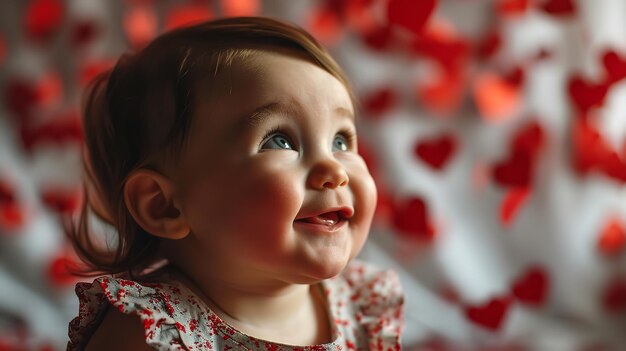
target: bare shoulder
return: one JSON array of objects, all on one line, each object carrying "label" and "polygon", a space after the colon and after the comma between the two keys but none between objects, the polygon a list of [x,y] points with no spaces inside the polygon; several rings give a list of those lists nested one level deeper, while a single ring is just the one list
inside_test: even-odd
[{"label": "bare shoulder", "polygon": [[88,351],[113,350],[152,350],[145,342],[144,330],[140,318],[134,315],[124,314],[111,306],[106,313],[105,317],[98,328],[94,333],[89,341],[85,350]]}]

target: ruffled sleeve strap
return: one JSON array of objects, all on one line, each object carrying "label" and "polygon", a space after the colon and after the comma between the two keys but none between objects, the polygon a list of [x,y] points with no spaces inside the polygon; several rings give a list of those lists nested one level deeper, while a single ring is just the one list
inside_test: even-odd
[{"label": "ruffled sleeve strap", "polygon": [[176,305],[180,303],[177,293],[181,293],[177,287],[168,285],[141,283],[129,280],[111,277],[99,277],[92,283],[78,283],[76,289],[76,293],[80,301],[79,314],[70,324],[68,350],[80,350],[85,347],[89,339],[102,320],[109,305],[113,306],[123,313],[136,315],[140,317],[145,333],[145,340],[148,345],[158,350],[187,350],[181,332],[186,328],[175,320],[175,315],[180,314]]},{"label": "ruffled sleeve strap", "polygon": [[401,350],[400,338],[404,329],[404,297],[399,279],[395,272],[388,270],[380,270],[365,264],[355,264],[346,273],[346,279],[353,289],[352,300],[357,305],[357,319],[367,332],[369,341],[369,350]]}]

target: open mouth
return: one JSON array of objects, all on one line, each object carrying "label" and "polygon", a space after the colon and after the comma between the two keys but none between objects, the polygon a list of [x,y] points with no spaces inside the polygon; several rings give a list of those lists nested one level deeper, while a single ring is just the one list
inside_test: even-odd
[{"label": "open mouth", "polygon": [[331,211],[329,212],[323,213],[315,216],[303,218],[298,219],[293,222],[296,224],[303,225],[312,228],[332,232],[337,230],[343,226],[348,220],[345,216],[342,211]]}]

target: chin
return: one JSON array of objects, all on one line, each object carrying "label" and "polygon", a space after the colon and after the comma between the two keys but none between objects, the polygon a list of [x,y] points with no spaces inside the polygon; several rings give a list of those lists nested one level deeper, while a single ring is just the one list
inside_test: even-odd
[{"label": "chin", "polygon": [[307,277],[313,281],[311,282],[306,282],[309,284],[332,278],[340,274],[344,270],[349,260],[348,256],[344,259],[328,259],[319,261],[311,264],[311,266],[307,273]]}]

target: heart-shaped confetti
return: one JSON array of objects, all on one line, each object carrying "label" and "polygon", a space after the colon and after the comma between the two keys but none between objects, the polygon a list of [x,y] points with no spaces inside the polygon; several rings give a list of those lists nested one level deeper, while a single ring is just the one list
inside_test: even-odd
[{"label": "heart-shaped confetti", "polygon": [[516,133],[513,138],[512,145],[513,150],[535,156],[541,151],[545,143],[545,133],[543,127],[538,123],[536,119],[533,120],[521,128]]},{"label": "heart-shaped confetti", "polygon": [[494,56],[498,53],[502,46],[502,37],[500,32],[497,28],[493,28],[485,32],[480,40],[476,46],[476,55],[483,60],[488,60]]},{"label": "heart-shaped confetti", "polygon": [[604,225],[601,230],[598,240],[598,248],[601,253],[607,256],[614,256],[624,252],[624,250],[626,243],[626,231],[624,223],[620,218],[610,218]]},{"label": "heart-shaped confetti", "polygon": [[604,83],[593,83],[589,82],[580,76],[574,74],[571,78],[568,84],[568,92],[573,103],[582,115],[586,114],[594,107],[598,107],[603,105],[608,89],[608,85]]},{"label": "heart-shaped confetti", "polygon": [[26,150],[30,151],[40,143],[55,144],[74,143],[78,144],[82,143],[83,137],[80,119],[78,113],[69,113],[60,115],[41,125],[31,128],[25,128],[20,130],[20,134],[23,146]]},{"label": "heart-shaped confetti", "polygon": [[31,109],[37,104],[39,96],[35,84],[25,80],[17,78],[13,78],[8,81],[5,87],[4,104],[8,110],[12,113],[12,116],[19,126],[28,123],[31,118]]},{"label": "heart-shaped confetti", "polygon": [[530,4],[530,0],[496,0],[494,2],[497,13],[502,17],[508,18],[521,16],[526,14]]},{"label": "heart-shaped confetti", "polygon": [[425,201],[419,197],[412,197],[395,203],[392,218],[392,223],[398,232],[405,237],[412,239],[425,240],[429,241],[433,239],[435,235],[435,231],[430,220],[427,207]]},{"label": "heart-shaped confetti", "polygon": [[77,267],[77,264],[71,259],[63,255],[59,256],[54,258],[50,261],[47,272],[48,277],[50,282],[54,285],[59,287],[72,286],[79,280],[76,276],[70,272]]},{"label": "heart-shaped confetti", "polygon": [[504,186],[522,188],[530,188],[532,182],[534,166],[534,160],[532,156],[523,152],[513,152],[508,158],[497,164],[493,167],[492,172],[493,179],[501,185]]},{"label": "heart-shaped confetti", "polygon": [[528,305],[537,307],[545,304],[549,290],[549,277],[547,272],[542,266],[531,266],[513,283],[512,294],[521,302]]},{"label": "heart-shaped confetti", "polygon": [[547,0],[540,8],[547,13],[556,16],[571,16],[576,14],[576,9],[575,5],[572,0]]},{"label": "heart-shaped confetti", "polygon": [[431,25],[422,33],[414,37],[410,45],[411,52],[417,55],[429,58],[439,64],[446,72],[456,74],[465,70],[470,58],[472,48],[469,40],[461,36],[455,28],[446,22],[440,20],[438,21],[433,21]]},{"label": "heart-shaped confetti", "polygon": [[433,138],[421,140],[415,144],[414,154],[432,168],[438,170],[442,170],[456,151],[457,147],[457,143],[456,138],[451,134],[445,133],[441,135]]},{"label": "heart-shaped confetti", "polygon": [[387,18],[390,24],[397,25],[410,31],[415,34],[419,34],[423,28],[435,8],[436,4],[436,0],[389,0],[387,4]]},{"label": "heart-shaped confetti", "polygon": [[36,41],[47,41],[57,31],[62,21],[64,13],[64,8],[62,2],[58,0],[35,0],[30,1],[26,9],[24,22],[26,34],[32,39]]},{"label": "heart-shaped confetti", "polygon": [[467,83],[464,72],[457,70],[453,72],[445,72],[435,76],[432,80],[421,82],[417,87],[417,97],[419,102],[436,116],[441,117],[453,116],[458,111],[465,96],[466,87]]},{"label": "heart-shaped confetti", "polygon": [[42,201],[47,207],[60,214],[65,215],[76,213],[81,206],[82,192],[78,190],[68,190],[48,188],[42,191],[41,195]]},{"label": "heart-shaped confetti", "polygon": [[127,37],[133,47],[139,49],[146,45],[157,35],[158,23],[156,12],[152,6],[137,5],[126,11],[123,20],[123,26]]},{"label": "heart-shaped confetti", "polygon": [[391,110],[397,104],[398,98],[397,94],[394,89],[394,88],[390,86],[386,86],[378,89],[366,95],[363,99],[363,106],[367,112],[369,116],[376,118],[383,116],[387,112]]},{"label": "heart-shaped confetti", "polygon": [[619,276],[609,281],[602,294],[601,299],[601,304],[605,311],[612,314],[624,312],[626,309],[626,278]]},{"label": "heart-shaped confetti", "polygon": [[[508,158],[496,164],[493,168],[493,179],[500,184],[504,186],[523,188],[529,188],[532,182],[532,178],[539,154],[545,142],[545,133],[539,123],[535,119],[529,123],[525,125],[516,132],[511,142],[511,150]],[[512,202],[517,203],[520,199],[520,194],[513,194]]]},{"label": "heart-shaped confetti", "polygon": [[109,59],[100,59],[96,60],[91,60],[84,63],[81,68],[79,74],[79,85],[84,87],[89,83],[97,76],[102,73],[112,68],[115,64],[115,60]]},{"label": "heart-shaped confetti", "polygon": [[505,227],[509,227],[517,216],[519,212],[523,206],[527,201],[530,195],[530,189],[526,188],[514,188],[507,191],[500,207],[500,221]]},{"label": "heart-shaped confetti", "polygon": [[602,56],[602,62],[607,75],[607,80],[609,84],[611,84],[626,78],[626,57],[622,58],[618,53],[612,50],[607,50]]},{"label": "heart-shaped confetti", "polygon": [[8,50],[6,40],[3,34],[0,33],[0,64],[3,64],[6,59]]},{"label": "heart-shaped confetti", "polygon": [[499,122],[511,118],[519,108],[521,101],[521,89],[519,85],[511,83],[506,79],[493,73],[482,73],[477,76],[474,81],[473,92],[476,105],[481,117],[486,121],[491,122]]},{"label": "heart-shaped confetti", "polygon": [[195,4],[179,5],[174,7],[169,10],[166,16],[165,25],[166,30],[171,30],[179,27],[186,26],[209,20],[214,17],[213,11],[208,6],[208,4],[199,3]]},{"label": "heart-shaped confetti", "polygon": [[609,146],[595,126],[592,125],[591,122],[584,119],[575,119],[572,124],[572,141],[573,151],[572,153],[574,170],[581,175],[585,175],[599,166],[607,158],[611,151]]},{"label": "heart-shaped confetti", "polygon": [[4,229],[5,231],[10,232],[20,227],[25,223],[26,217],[23,211],[18,204],[12,185],[8,181],[2,180],[0,183],[0,228]]},{"label": "heart-shaped confetti", "polygon": [[338,12],[333,7],[325,6],[321,6],[312,11],[308,20],[308,28],[312,35],[327,47],[331,47],[335,45],[340,41],[344,34],[343,23]]},{"label": "heart-shaped confetti", "polygon": [[379,3],[375,0],[347,0],[339,2],[344,5],[344,11],[346,24],[352,29],[358,33],[368,33],[378,25],[378,21],[373,7]]},{"label": "heart-shaped confetti", "polygon": [[221,8],[224,16],[228,17],[247,16],[254,16],[259,14],[261,5],[259,0],[221,0]]},{"label": "heart-shaped confetti", "polygon": [[607,176],[622,183],[626,182],[626,161],[616,150],[611,150],[611,151],[600,165],[599,169]]},{"label": "heart-shaped confetti", "polygon": [[371,50],[382,52],[390,50],[393,46],[395,37],[390,26],[386,25],[378,25],[374,26],[367,31],[363,33],[361,37],[365,45],[367,45]]},{"label": "heart-shaped confetti", "polygon": [[36,91],[38,104],[43,108],[50,107],[59,102],[63,99],[63,85],[61,77],[57,72],[51,71],[43,75],[36,84]]},{"label": "heart-shaped confetti", "polygon": [[585,175],[592,171],[600,171],[605,175],[621,182],[626,182],[626,160],[612,148],[602,135],[592,123],[591,121],[584,119],[576,119],[573,123],[572,133],[573,147],[572,157],[574,170],[581,175]]},{"label": "heart-shaped confetti", "polygon": [[71,38],[70,38],[72,46],[76,48],[81,48],[86,46],[94,41],[100,33],[101,28],[95,20],[82,19],[75,22],[71,24]]},{"label": "heart-shaped confetti", "polygon": [[465,314],[468,319],[477,325],[485,329],[492,331],[498,331],[502,325],[502,324],[505,319],[511,304],[511,299],[508,295],[503,297],[495,297],[488,301],[482,305],[469,305],[465,306]]}]

